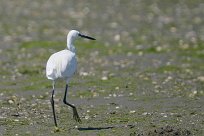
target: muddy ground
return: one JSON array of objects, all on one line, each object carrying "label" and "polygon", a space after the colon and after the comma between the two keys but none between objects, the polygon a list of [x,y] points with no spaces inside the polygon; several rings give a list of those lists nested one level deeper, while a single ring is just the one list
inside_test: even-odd
[{"label": "muddy ground", "polygon": [[[115,1],[61,0],[54,1],[46,0],[22,0],[14,1],[0,0],[0,7],[0,83],[0,135],[5,136],[56,135],[97,135],[102,136],[111,135],[129,135],[133,136],[160,135],[204,135],[204,60],[204,3],[200,0],[188,1],[176,0],[161,1],[137,0],[131,1],[113,0]],[[81,39],[75,42],[78,60],[78,70],[70,83],[68,100],[76,106],[82,120],[81,124],[75,122],[72,117],[72,110],[62,103],[65,85],[64,81],[57,81],[55,100],[59,132],[55,129],[50,105],[51,83],[45,76],[45,64],[51,54],[65,48],[67,32],[72,29],[76,29],[97,39],[96,41],[89,41]]]}]

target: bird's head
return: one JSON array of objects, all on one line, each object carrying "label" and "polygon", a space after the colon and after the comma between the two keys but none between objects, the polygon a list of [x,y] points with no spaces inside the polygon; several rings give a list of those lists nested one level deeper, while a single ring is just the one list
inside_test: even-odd
[{"label": "bird's head", "polygon": [[72,30],[68,33],[67,38],[73,41],[74,40],[79,37],[86,38],[87,39],[94,40],[96,39],[89,36],[82,34],[78,31],[76,30]]}]

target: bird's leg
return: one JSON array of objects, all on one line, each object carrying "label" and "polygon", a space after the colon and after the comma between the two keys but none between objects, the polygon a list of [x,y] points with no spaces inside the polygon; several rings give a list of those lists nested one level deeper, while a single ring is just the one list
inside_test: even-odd
[{"label": "bird's leg", "polygon": [[63,101],[64,103],[65,104],[69,106],[73,109],[73,117],[77,122],[81,122],[81,120],[78,114],[77,110],[75,106],[67,102],[66,97],[67,96],[68,84],[66,84],[65,92]]},{"label": "bird's leg", "polygon": [[53,88],[50,102],[51,102],[53,114],[55,126],[57,127],[56,115],[55,114],[54,100],[54,90],[55,92],[54,87],[54,80],[53,82]]}]

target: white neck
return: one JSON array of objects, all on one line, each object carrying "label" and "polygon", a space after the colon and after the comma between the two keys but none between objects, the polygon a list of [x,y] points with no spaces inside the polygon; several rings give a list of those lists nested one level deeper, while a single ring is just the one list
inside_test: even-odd
[{"label": "white neck", "polygon": [[75,48],[73,44],[74,39],[70,36],[67,36],[67,46],[68,50],[69,50],[74,53],[75,53]]}]

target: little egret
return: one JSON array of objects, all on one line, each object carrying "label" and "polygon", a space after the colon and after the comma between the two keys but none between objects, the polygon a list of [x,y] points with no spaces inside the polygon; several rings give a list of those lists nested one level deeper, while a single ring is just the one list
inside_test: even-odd
[{"label": "little egret", "polygon": [[73,109],[73,117],[77,122],[81,122],[80,118],[77,111],[76,107],[68,102],[67,101],[66,97],[67,97],[68,84],[70,79],[73,75],[75,72],[77,68],[77,63],[75,49],[73,42],[74,42],[76,38],[80,37],[85,38],[92,40],[96,40],[94,38],[84,35],[79,32],[75,30],[72,30],[68,33],[67,38],[67,48],[63,50],[58,52],[51,55],[47,62],[46,69],[46,75],[49,80],[52,80],[52,84],[53,88],[51,98],[51,103],[53,114],[55,126],[57,127],[57,123],[56,118],[54,104],[54,98],[53,98],[55,90],[55,81],[60,78],[64,79],[66,82],[65,92],[63,100],[64,104],[68,105],[69,106]]}]

